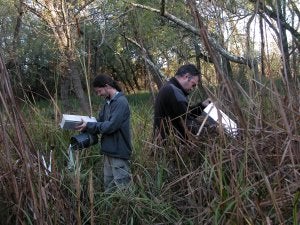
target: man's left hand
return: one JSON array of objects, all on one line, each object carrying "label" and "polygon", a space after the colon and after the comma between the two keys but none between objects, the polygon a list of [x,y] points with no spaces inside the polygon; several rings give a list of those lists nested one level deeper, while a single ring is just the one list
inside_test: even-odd
[{"label": "man's left hand", "polygon": [[204,107],[205,107],[209,105],[212,101],[210,98],[208,98],[201,103]]}]

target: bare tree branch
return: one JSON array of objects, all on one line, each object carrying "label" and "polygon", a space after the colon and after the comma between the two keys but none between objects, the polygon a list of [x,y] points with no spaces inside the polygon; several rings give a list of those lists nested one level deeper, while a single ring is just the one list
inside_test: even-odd
[{"label": "bare tree branch", "polygon": [[[259,2],[258,6],[261,13],[265,12],[268,16],[276,21],[278,21],[278,16],[279,18],[279,20],[282,26],[286,29],[296,38],[297,42],[300,42],[300,33],[289,24],[285,21],[285,19],[282,15],[278,15],[275,11],[272,10],[264,4],[264,1],[259,0]],[[256,0],[250,0],[250,2],[255,3],[256,3]]]},{"label": "bare tree branch", "polygon": [[[143,9],[159,14],[163,11],[165,12],[162,16],[178,25],[179,26],[189,31],[194,34],[199,35],[198,31],[195,27],[191,25],[171,14],[170,14],[164,10],[160,10],[147,6],[135,3],[130,3],[135,7]],[[251,68],[253,66],[253,62],[255,62],[255,60],[251,59],[246,59],[243,57],[234,55],[230,53],[219,45],[212,37],[208,37],[209,42],[217,51],[219,53],[224,57],[229,60],[233,62],[234,62],[247,65]]]},{"label": "bare tree branch", "polygon": [[150,58],[149,55],[148,51],[138,43],[134,40],[130,38],[126,37],[125,38],[133,44],[140,48],[143,53],[142,56],[143,58],[147,63],[150,67],[154,74],[154,77],[156,81],[155,83],[159,86],[163,85],[162,84],[162,81],[165,81],[166,79],[165,75],[161,72],[161,71]]},{"label": "bare tree branch", "polygon": [[73,14],[76,16],[84,9],[89,5],[95,1],[96,0],[87,0],[89,1],[84,1],[84,3],[78,8],[76,13]]},{"label": "bare tree branch", "polygon": [[161,3],[161,13],[160,11],[161,16],[164,16],[165,12],[165,0],[162,0]]}]

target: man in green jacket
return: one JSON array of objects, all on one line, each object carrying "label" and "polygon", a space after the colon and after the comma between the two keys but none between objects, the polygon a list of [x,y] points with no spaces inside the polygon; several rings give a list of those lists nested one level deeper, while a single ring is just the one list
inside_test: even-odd
[{"label": "man in green jacket", "polygon": [[127,99],[122,92],[120,87],[118,85],[110,76],[102,74],[95,77],[93,84],[94,89],[98,96],[103,97],[106,101],[100,111],[97,122],[84,122],[78,126],[78,130],[87,132],[91,134],[101,134],[101,152],[104,156],[104,185],[105,191],[110,191],[116,187],[121,188],[128,185],[131,181],[131,175],[129,165],[129,160],[131,156],[132,150],[130,126],[130,114],[131,116],[129,105]]}]

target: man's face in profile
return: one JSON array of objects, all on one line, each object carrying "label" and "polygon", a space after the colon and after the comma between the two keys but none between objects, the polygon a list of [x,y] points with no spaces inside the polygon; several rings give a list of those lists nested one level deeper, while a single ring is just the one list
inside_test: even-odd
[{"label": "man's face in profile", "polygon": [[184,89],[189,93],[193,91],[195,89],[199,82],[199,76],[193,76],[188,73],[184,75],[183,79],[181,84]]},{"label": "man's face in profile", "polygon": [[105,86],[107,87],[95,87],[94,90],[97,95],[104,98],[104,99],[110,96],[109,95],[107,88],[109,87]]}]

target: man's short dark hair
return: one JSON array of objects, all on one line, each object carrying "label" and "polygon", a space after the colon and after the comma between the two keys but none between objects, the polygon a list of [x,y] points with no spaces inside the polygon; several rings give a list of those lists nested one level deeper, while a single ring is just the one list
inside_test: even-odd
[{"label": "man's short dark hair", "polygon": [[188,73],[193,76],[200,76],[201,74],[199,70],[198,70],[194,64],[188,64],[184,65],[181,65],[183,66],[179,67],[175,75],[176,76],[182,76]]}]

